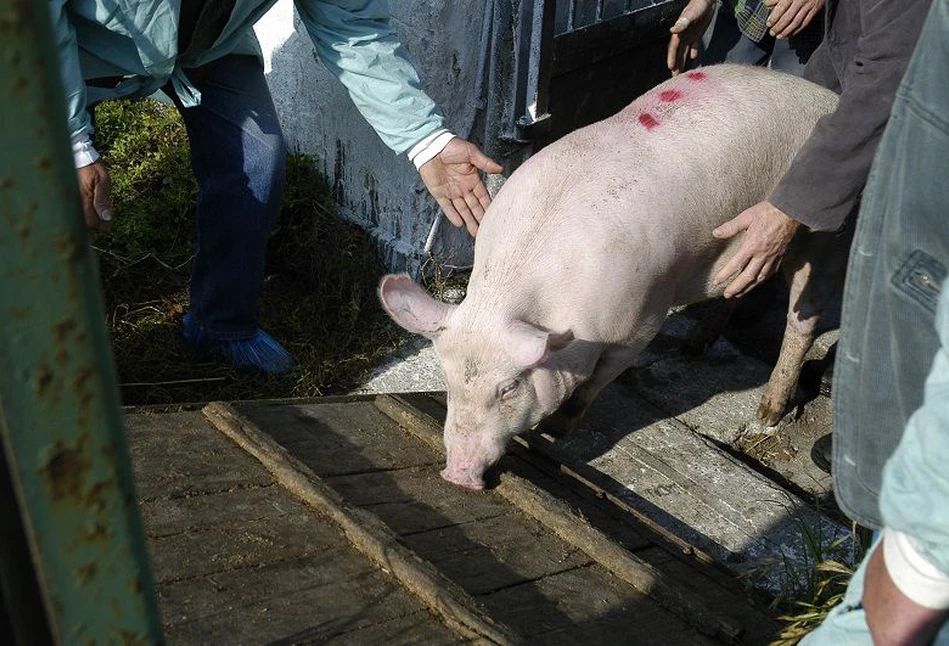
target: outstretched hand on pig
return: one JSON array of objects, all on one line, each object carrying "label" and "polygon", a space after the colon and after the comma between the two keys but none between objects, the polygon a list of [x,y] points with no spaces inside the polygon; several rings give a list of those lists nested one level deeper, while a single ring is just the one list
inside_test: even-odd
[{"label": "outstretched hand on pig", "polygon": [[479,175],[479,170],[489,173],[499,173],[503,170],[501,166],[489,158],[474,144],[455,136],[436,157],[421,166],[419,170],[422,180],[451,223],[457,227],[465,226],[472,236],[476,235],[480,223],[485,211],[491,202],[488,192]]},{"label": "outstretched hand on pig", "polygon": [[714,283],[719,286],[731,276],[735,276],[723,293],[726,298],[745,295],[772,275],[777,269],[788,248],[789,244],[800,226],[798,222],[766,200],[747,209],[736,217],[713,230],[712,235],[720,239],[728,239],[744,231],[744,238],[738,251],[714,277]]}]

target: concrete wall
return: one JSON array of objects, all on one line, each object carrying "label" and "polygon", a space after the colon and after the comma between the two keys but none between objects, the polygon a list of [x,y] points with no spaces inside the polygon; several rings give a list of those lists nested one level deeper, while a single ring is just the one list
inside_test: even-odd
[{"label": "concrete wall", "polygon": [[[390,0],[392,23],[418,69],[430,95],[441,105],[451,131],[476,143],[506,169],[501,176],[488,178],[488,190],[494,193],[508,175],[536,149],[574,129],[615,112],[634,97],[669,76],[664,61],[669,28],[687,0],[628,0],[608,5],[626,9],[608,21],[566,30],[555,37],[544,59],[553,60],[549,82],[551,118],[546,121],[547,130],[524,135],[514,125],[524,114],[516,114],[519,19],[530,20],[528,6],[539,10],[542,0]],[[387,149],[358,113],[341,84],[328,74],[316,57],[308,36],[296,17],[292,0],[280,0],[256,27],[264,53],[267,77],[290,146],[317,159],[334,188],[341,215],[359,224],[375,238],[388,269],[416,274],[431,259],[444,268],[465,268],[471,264],[473,244],[465,230],[451,227],[427,192],[411,162]],[[538,83],[536,68],[541,57],[533,39],[524,50],[529,78],[528,103]],[[595,0],[564,0],[556,10],[571,6],[596,7]],[[430,241],[431,258],[424,254]]]},{"label": "concrete wall", "polygon": [[[378,242],[385,262],[390,269],[416,271],[424,260],[422,252],[436,218],[444,217],[425,189],[413,165],[404,156],[397,156],[386,147],[357,112],[341,84],[324,69],[317,59],[305,30],[298,20],[291,0],[281,0],[255,27],[265,55],[266,75],[290,146],[317,159],[334,189],[341,215],[365,228]],[[393,18],[392,22],[417,67],[429,93],[443,109],[450,129],[464,137],[479,138],[471,133],[478,110],[478,77],[484,69],[480,51],[484,10],[489,2],[448,2],[444,0],[406,0],[390,2]],[[468,234],[451,226],[447,220],[440,224],[432,249],[436,261],[450,265],[470,265],[472,245]]]}]

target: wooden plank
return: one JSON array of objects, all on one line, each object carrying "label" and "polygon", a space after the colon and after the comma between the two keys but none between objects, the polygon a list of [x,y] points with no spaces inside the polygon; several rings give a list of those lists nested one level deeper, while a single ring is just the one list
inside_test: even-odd
[{"label": "wooden plank", "polygon": [[[140,477],[138,490],[152,493],[141,505],[169,643],[195,643],[260,644],[304,634],[346,643],[349,633],[383,644],[382,634],[404,635],[406,640],[436,643],[459,643],[459,637],[441,622],[420,601],[352,547],[337,528],[268,477],[260,464],[219,433],[201,413],[138,414],[129,417],[130,439]],[[168,482],[169,476],[188,478],[187,482]]]},{"label": "wooden plank", "polygon": [[367,626],[360,625],[356,626],[343,625],[338,628],[340,632],[318,631],[310,631],[273,642],[268,646],[295,646],[316,641],[330,641],[337,646],[415,646],[422,644],[429,646],[453,646],[463,643],[469,643],[443,626],[431,611],[426,609],[414,614],[376,622]]},{"label": "wooden plank", "polygon": [[149,537],[159,537],[177,534],[193,529],[200,529],[219,524],[233,524],[267,518],[275,522],[296,522],[297,516],[308,516],[314,514],[309,508],[278,485],[272,483],[267,486],[251,488],[241,488],[220,492],[200,494],[188,497],[154,499],[141,502],[139,506],[143,516],[146,532]]},{"label": "wooden plank", "polygon": [[323,477],[377,470],[393,469],[434,464],[434,457],[426,451],[420,454],[414,451],[409,437],[392,426],[388,419],[376,410],[371,400],[346,403],[263,407],[253,406],[238,407],[239,411],[260,428],[266,428],[275,441]]},{"label": "wooden plank", "polygon": [[493,518],[498,516],[470,517],[466,515],[464,520],[460,521],[455,518],[445,518],[432,513],[432,508],[430,504],[417,501],[408,501],[410,502],[374,505],[364,509],[371,513],[388,526],[394,533],[399,535],[419,533],[457,524],[459,522],[468,522]]},{"label": "wooden plank", "polygon": [[439,574],[437,570],[400,544],[391,531],[376,518],[345,501],[313,473],[310,469],[234,409],[226,404],[212,403],[203,409],[203,413],[224,433],[261,462],[282,485],[309,504],[326,513],[346,534],[357,548],[395,576],[401,583],[414,592],[449,624],[463,635],[475,639],[479,638],[502,644],[516,643],[521,640],[514,631],[488,617],[462,589]]},{"label": "wooden plank", "polygon": [[[273,482],[259,467],[251,457],[239,451],[234,452],[231,444],[218,433],[208,432],[213,429],[198,411],[177,413],[134,415],[127,417],[125,423],[135,475],[137,494],[141,500],[192,496],[205,492],[225,491],[230,489],[265,486]],[[230,456],[231,460],[221,460],[214,457],[223,452]]]},{"label": "wooden plank", "polygon": [[[367,473],[356,476],[327,478],[327,482],[351,503],[370,508],[385,519],[391,518],[395,523],[400,520],[384,510],[386,505],[404,505],[409,508],[418,507],[423,511],[427,510],[432,518],[432,527],[444,526],[451,523],[461,523],[509,514],[511,509],[504,499],[495,495],[469,491],[446,482],[439,476],[438,469],[406,470]],[[398,533],[418,531],[425,528],[400,528],[389,524]],[[428,451],[423,445],[419,449]]]},{"label": "wooden plank", "polygon": [[[446,627],[433,619],[419,600],[353,550],[348,547],[331,553],[275,563],[255,569],[252,576],[244,570],[223,573],[190,582],[163,586],[161,593],[169,643],[263,644],[281,640],[297,643],[315,641],[407,617],[439,641],[448,642],[452,635]],[[301,634],[307,639],[293,639]]]},{"label": "wooden plank", "polygon": [[[658,357],[646,366],[621,375],[620,382],[638,397],[648,402],[663,413],[663,417],[673,417],[697,432],[726,444],[732,444],[749,426],[755,424],[755,414],[772,368],[761,361],[742,354],[740,350],[728,342],[719,340],[699,358],[675,352]],[[681,344],[693,324],[682,315],[673,314],[665,324],[663,330],[665,338],[678,339]]]},{"label": "wooden plank", "polygon": [[[602,533],[577,516],[562,502],[512,473],[504,473],[497,491],[524,512],[532,516],[552,530],[564,540],[582,549],[594,559],[642,593],[650,596],[705,633],[732,640],[743,632],[741,624],[726,615],[709,612],[702,599],[683,590],[668,581],[651,566],[619,546]],[[377,405],[433,447],[439,447],[440,422],[413,408],[404,398],[391,397],[379,397]]]},{"label": "wooden plank", "polygon": [[[527,639],[532,643],[542,643],[544,634],[556,633],[561,643],[585,643],[628,644],[635,643],[689,645],[715,643],[698,634],[689,624],[676,620],[669,611],[657,605],[645,595],[629,596],[627,587],[618,579],[604,576],[605,571],[597,565],[572,570],[522,585],[505,589],[484,597],[484,602],[492,605],[500,619],[510,622],[516,617]],[[587,630],[608,618],[615,620],[614,629],[601,641],[591,640]]]},{"label": "wooden plank", "polygon": [[437,565],[446,576],[462,584],[466,591],[477,596],[499,589],[548,576],[589,564],[591,560],[583,551],[557,538],[538,523],[520,514],[485,520],[402,537],[404,543],[425,559]]},{"label": "wooden plank", "polygon": [[754,571],[757,583],[776,593],[785,586],[790,571],[786,563],[798,564],[802,570],[810,557],[799,525],[804,522],[815,536],[821,536],[826,544],[849,533],[849,529],[824,516],[798,498],[750,468],[645,401],[616,385],[605,389],[575,433],[559,441],[556,446],[542,438],[532,438],[534,447],[566,460],[586,461],[606,490],[629,506],[664,520],[688,542],[715,556],[720,562],[739,573]]},{"label": "wooden plank", "polygon": [[[627,514],[622,513],[613,506],[599,504],[598,495],[578,483],[572,478],[562,478],[561,464],[540,454],[527,452],[514,442],[509,449],[509,455],[502,458],[496,469],[500,472],[508,471],[526,480],[566,504],[580,514],[594,527],[609,528],[609,537],[631,552],[652,546],[657,537],[647,536],[640,524],[631,522]],[[437,423],[444,419],[446,412],[445,392],[420,393],[402,394],[397,397]],[[667,540],[664,531],[660,539]]]},{"label": "wooden plank", "polygon": [[655,547],[637,552],[637,556],[654,567],[679,586],[702,599],[710,611],[731,616],[743,626],[745,630],[738,641],[743,644],[769,644],[777,638],[778,626],[767,609],[767,598],[736,578],[723,576],[721,570],[682,560],[661,548]]},{"label": "wooden plank", "polygon": [[203,531],[193,530],[162,538],[152,538],[149,542],[155,579],[160,583],[186,580],[234,570],[252,571],[265,565],[327,551],[341,542],[337,530],[314,514],[309,514],[277,523],[270,519],[214,526]]}]

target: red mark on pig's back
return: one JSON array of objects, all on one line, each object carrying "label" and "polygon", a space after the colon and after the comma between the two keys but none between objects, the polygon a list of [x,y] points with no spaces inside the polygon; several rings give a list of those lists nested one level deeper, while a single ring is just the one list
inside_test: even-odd
[{"label": "red mark on pig's back", "polygon": [[647,130],[651,130],[656,127],[660,125],[659,121],[650,113],[646,112],[647,113],[642,113],[638,116],[638,120],[640,124],[646,128]]},{"label": "red mark on pig's back", "polygon": [[686,74],[687,78],[693,81],[699,82],[703,81],[707,79],[707,75],[702,72],[694,71],[696,72],[691,72]]},{"label": "red mark on pig's back", "polygon": [[682,97],[682,93],[677,90],[663,90],[659,95],[659,99],[663,102],[669,103],[679,101]]}]

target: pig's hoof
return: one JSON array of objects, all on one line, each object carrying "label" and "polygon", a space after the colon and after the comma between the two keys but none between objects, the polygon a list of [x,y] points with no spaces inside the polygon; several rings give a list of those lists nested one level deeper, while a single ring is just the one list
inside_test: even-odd
[{"label": "pig's hoof", "polygon": [[756,414],[756,419],[767,427],[774,427],[779,423],[783,415],[783,410],[773,410],[767,403],[761,403],[758,408]]}]

